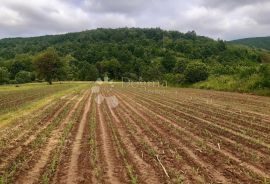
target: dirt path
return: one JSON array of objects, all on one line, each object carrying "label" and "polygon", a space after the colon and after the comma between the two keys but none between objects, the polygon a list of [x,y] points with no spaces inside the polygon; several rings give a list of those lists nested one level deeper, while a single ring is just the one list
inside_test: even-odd
[{"label": "dirt path", "polygon": [[137,170],[140,174],[141,179],[142,183],[161,183],[160,179],[159,181],[159,176],[157,176],[155,170],[138,155],[137,152],[136,148],[132,143],[128,136],[123,129],[122,124],[118,117],[106,100],[107,104],[107,108],[108,107],[111,114],[115,121],[115,125],[117,128],[117,130],[120,135],[130,157],[133,161],[133,163],[137,166],[135,166]]},{"label": "dirt path", "polygon": [[[82,148],[83,141],[83,139],[82,141],[84,131],[88,128],[87,126],[88,120],[88,116],[90,109],[92,97],[92,92],[90,96],[88,99],[86,104],[84,108],[84,112],[83,113],[82,118],[80,121],[76,136],[72,146],[71,155],[70,161],[68,165],[68,169],[66,173],[68,175],[63,175],[61,181],[61,183],[74,184],[72,183],[90,182],[88,181],[84,181],[84,179],[78,171],[80,166],[79,160],[79,156],[82,154],[86,157],[90,156],[86,153],[82,153],[81,146]],[[82,168],[80,168],[80,169],[84,169]]]},{"label": "dirt path", "polygon": [[115,157],[115,151],[113,148],[114,143],[113,145],[112,139],[110,136],[108,127],[104,119],[104,116],[101,110],[101,105],[97,105],[98,122],[100,126],[101,133],[101,137],[102,141],[101,144],[101,148],[103,152],[106,165],[105,172],[106,177],[105,180],[106,183],[121,183],[120,179],[117,176],[117,167],[119,167],[119,164],[116,158]]},{"label": "dirt path", "polygon": [[24,174],[21,174],[16,183],[25,184],[30,184],[38,182],[38,180],[40,177],[42,169],[44,168],[49,160],[51,152],[57,145],[59,141],[61,134],[64,128],[67,124],[79,105],[85,95],[85,93],[76,103],[72,108],[66,117],[61,124],[60,127],[52,132],[51,136],[48,141],[47,145],[42,150],[40,154],[40,159],[38,160],[37,161],[31,169]]}]

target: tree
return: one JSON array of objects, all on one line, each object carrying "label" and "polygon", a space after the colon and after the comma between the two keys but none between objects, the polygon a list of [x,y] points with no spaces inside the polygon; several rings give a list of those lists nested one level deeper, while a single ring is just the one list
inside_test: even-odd
[{"label": "tree", "polygon": [[184,73],[185,70],[189,62],[187,59],[181,59],[177,61],[173,70],[174,70],[175,73]]},{"label": "tree", "polygon": [[34,62],[36,66],[38,73],[39,76],[46,79],[44,80],[47,81],[50,85],[52,84],[52,80],[58,78],[63,73],[63,69],[62,71],[64,65],[63,63],[56,52],[53,48],[50,48],[45,51],[41,53],[34,58]]},{"label": "tree", "polygon": [[79,80],[86,81],[96,81],[98,77],[98,71],[95,65],[90,64],[87,62],[82,62],[80,63],[79,76]]},{"label": "tree", "polygon": [[104,61],[101,62],[101,67],[102,65],[103,71],[104,73],[101,74],[107,73],[109,74],[109,78],[116,79],[120,79],[121,77],[120,72],[120,68],[121,66],[118,60],[114,58],[113,59]]},{"label": "tree", "polygon": [[31,73],[26,71],[21,71],[16,74],[15,79],[17,82],[18,83],[22,84],[20,83],[26,83],[31,82]]},{"label": "tree", "polygon": [[188,64],[184,73],[186,80],[191,83],[194,83],[205,80],[207,79],[209,74],[208,75],[207,67],[204,63],[197,61],[193,62],[191,62]]},{"label": "tree", "polygon": [[218,39],[217,43],[217,47],[219,51],[223,51],[226,50],[227,46],[226,48],[226,42],[222,40]]},{"label": "tree", "polygon": [[33,66],[32,59],[29,55],[25,54],[19,54],[21,55],[16,55],[16,56],[12,62],[10,68],[10,76],[13,80],[18,72],[23,70],[24,71],[33,71]]},{"label": "tree", "polygon": [[5,84],[9,82],[9,74],[8,69],[4,67],[0,67],[0,84]]},{"label": "tree", "polygon": [[78,74],[79,76],[79,71],[78,67],[79,63],[78,60],[77,60],[73,57],[70,55],[68,55],[64,57],[63,56],[62,60],[64,64],[65,78],[65,80],[79,80]]},{"label": "tree", "polygon": [[150,66],[145,68],[144,69],[142,73],[143,80],[148,81],[152,81],[161,80],[162,74],[160,69],[159,66],[155,65]]},{"label": "tree", "polygon": [[168,52],[166,52],[165,55],[161,61],[161,63],[167,72],[171,72],[173,68],[174,68],[176,63],[176,59],[175,56]]}]

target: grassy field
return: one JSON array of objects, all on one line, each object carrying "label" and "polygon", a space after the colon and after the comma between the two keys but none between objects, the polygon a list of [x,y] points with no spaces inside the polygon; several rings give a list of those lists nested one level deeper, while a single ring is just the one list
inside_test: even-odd
[{"label": "grassy field", "polygon": [[51,86],[44,84],[30,84],[19,87],[9,86],[0,87],[0,104],[4,104],[0,111],[0,183],[143,183],[147,184],[174,183],[239,183],[266,184],[270,182],[270,98],[266,97],[243,94],[195,89],[156,87],[148,85],[132,85],[118,83],[108,84],[99,84],[89,83],[71,83],[55,84]]}]

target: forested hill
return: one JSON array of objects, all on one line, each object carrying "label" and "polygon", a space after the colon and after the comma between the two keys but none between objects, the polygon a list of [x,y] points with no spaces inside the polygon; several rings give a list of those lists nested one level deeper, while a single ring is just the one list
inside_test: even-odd
[{"label": "forested hill", "polygon": [[236,40],[231,41],[231,43],[246,45],[252,47],[260,48],[263,49],[270,50],[270,37],[256,37],[254,38],[248,38]]},{"label": "forested hill", "polygon": [[[197,58],[206,57],[217,52],[218,43],[208,38],[200,36],[197,36],[195,32],[189,32],[185,34],[174,31],[164,31],[160,29],[137,29],[135,28],[131,29],[124,28],[120,29],[99,29],[75,33],[70,33],[62,35],[43,36],[39,37],[25,38],[9,38],[0,40],[0,56],[4,59],[9,59],[14,58],[16,54],[28,53],[33,55],[44,50],[49,47],[53,47],[57,49],[61,55],[71,54],[77,59],[82,60],[86,60],[91,63],[99,61],[105,58],[115,57],[121,61],[127,59],[119,56],[126,54],[127,57],[132,55],[138,58],[143,58],[147,55],[151,57],[161,56],[163,48],[172,51],[185,54],[192,58]],[[144,56],[138,52],[143,50],[146,51]],[[208,48],[205,47],[207,44]]]},{"label": "forested hill", "polygon": [[[19,79],[27,75],[31,75],[31,80],[40,79],[45,78],[36,69],[35,61],[48,56],[60,61],[57,65],[61,67],[52,78],[59,80],[94,80],[99,77],[103,77],[107,75],[110,79],[119,80],[123,77],[129,78],[134,81],[139,80],[149,81],[160,80],[165,80],[174,85],[184,85],[225,90],[251,91],[255,89],[264,89],[269,87],[268,76],[269,67],[265,64],[261,65],[261,63],[267,63],[269,59],[269,54],[267,51],[259,50],[227,43],[221,40],[215,40],[205,37],[196,35],[194,31],[183,33],[175,31],[165,31],[158,28],[145,29],[135,28],[122,28],[118,29],[99,29],[60,35],[35,37],[29,38],[12,38],[0,40],[0,65],[2,73],[6,73],[6,80],[0,79],[0,83],[13,83],[27,81]],[[216,86],[222,84],[225,86]]]}]

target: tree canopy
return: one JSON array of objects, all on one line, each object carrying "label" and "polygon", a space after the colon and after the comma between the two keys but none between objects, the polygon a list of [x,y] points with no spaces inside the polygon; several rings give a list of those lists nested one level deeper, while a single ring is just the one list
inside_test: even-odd
[{"label": "tree canopy", "polygon": [[[259,74],[260,67],[270,63],[270,53],[267,51],[239,45],[235,45],[222,40],[215,40],[202,36],[197,35],[195,31],[191,31],[186,33],[182,33],[175,31],[165,31],[158,28],[145,29],[135,28],[121,28],[117,29],[99,29],[67,34],[26,38],[10,38],[0,40],[0,67],[6,67],[9,80],[16,80],[16,75],[21,71],[31,72],[32,79],[45,80],[50,83],[54,80],[96,80],[96,78],[107,76],[111,79],[115,80],[119,80],[123,77],[129,78],[134,81],[142,80],[146,81],[167,80],[176,85],[185,83],[190,84],[205,80],[216,78],[224,75],[230,77],[234,80],[242,79],[241,83],[248,83],[250,76],[261,81],[266,79],[265,75]],[[239,75],[245,73],[246,75]]]},{"label": "tree canopy", "polygon": [[50,48],[45,51],[37,55],[34,59],[34,64],[36,65],[37,71],[39,76],[45,78],[45,82],[46,81],[50,84],[52,84],[52,80],[55,79],[60,78],[64,71],[62,70],[64,66],[64,64],[60,59],[58,55],[54,49],[52,48]]}]

